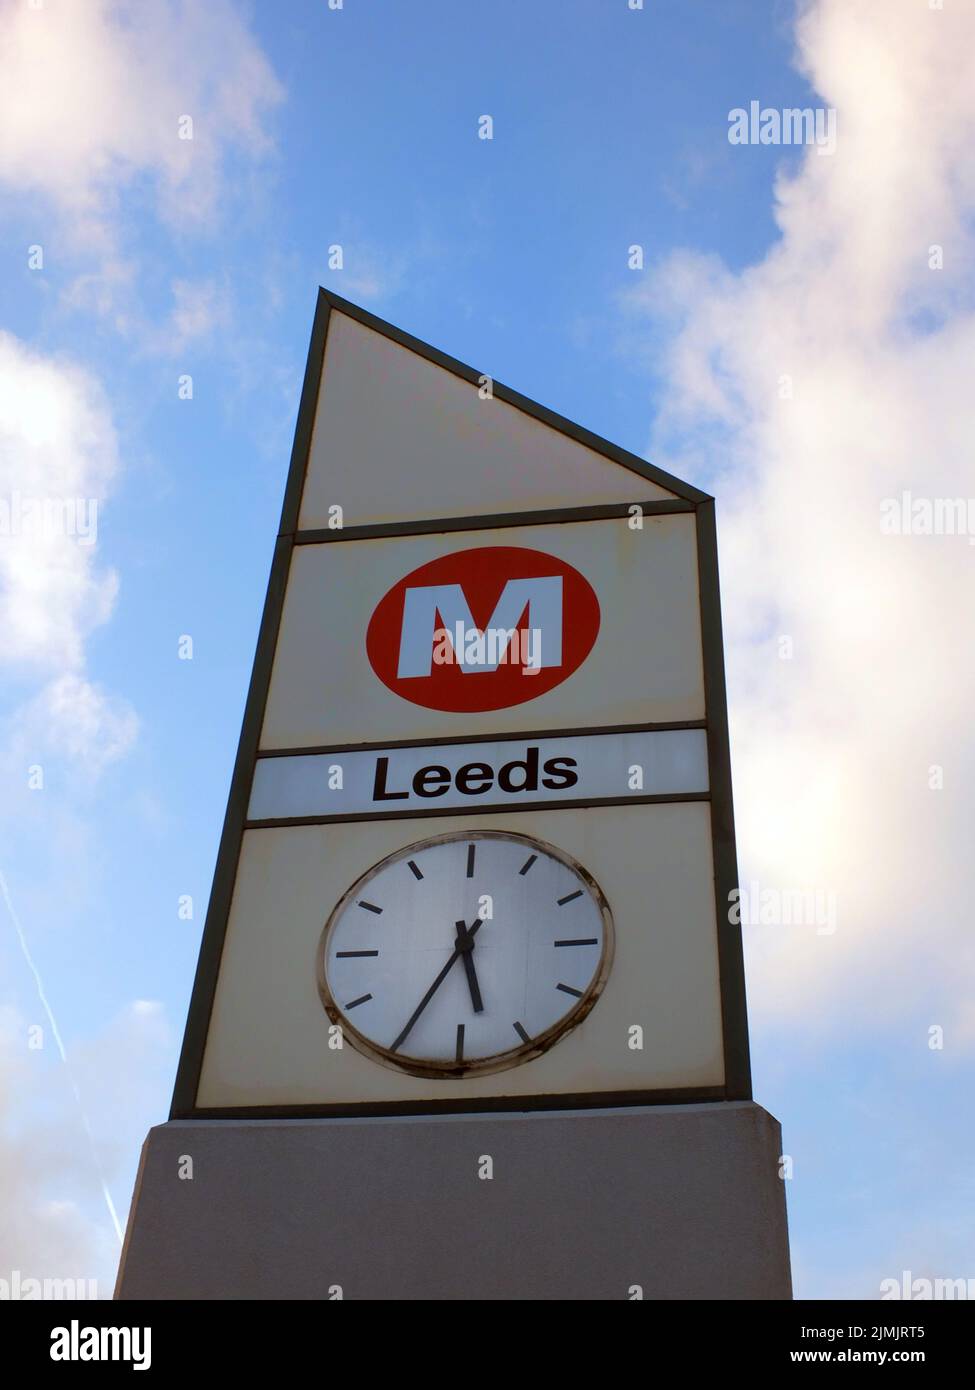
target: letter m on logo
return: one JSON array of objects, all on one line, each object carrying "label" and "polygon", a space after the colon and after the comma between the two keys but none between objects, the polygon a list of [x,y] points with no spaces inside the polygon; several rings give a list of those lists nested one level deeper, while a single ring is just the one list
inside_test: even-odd
[{"label": "letter m on logo", "polygon": [[[453,634],[460,625],[465,633],[482,631],[475,623],[462,586],[456,583],[406,588],[397,674],[399,678],[431,676],[435,635],[442,628]],[[512,634],[520,628],[527,613],[527,626],[536,633],[535,660],[540,667],[559,667],[562,663],[563,580],[561,576],[508,579],[484,630],[504,630]],[[497,671],[498,660],[465,666],[462,653],[458,653],[458,663],[465,674]]]}]

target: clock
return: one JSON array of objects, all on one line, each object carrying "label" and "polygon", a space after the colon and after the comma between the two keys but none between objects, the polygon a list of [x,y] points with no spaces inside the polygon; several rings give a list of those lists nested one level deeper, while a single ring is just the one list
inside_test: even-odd
[{"label": "clock", "polygon": [[377,1062],[418,1076],[450,1079],[505,1069],[538,1057],[580,1023],[596,1003],[611,969],[614,940],[610,907],[594,878],[565,852],[536,839],[504,831],[478,830],[443,834],[402,848],[372,867],[347,890],[326,922],[318,950],[318,988],[327,1015],[354,1047]]}]

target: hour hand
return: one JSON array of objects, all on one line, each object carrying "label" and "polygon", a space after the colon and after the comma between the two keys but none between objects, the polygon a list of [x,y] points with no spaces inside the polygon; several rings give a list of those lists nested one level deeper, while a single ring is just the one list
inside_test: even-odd
[{"label": "hour hand", "polygon": [[484,1008],[473,958],[474,936],[480,923],[479,921],[470,931],[462,920],[455,923],[457,934],[455,948],[461,956],[470,992],[472,1005],[475,1013],[483,1012]]}]

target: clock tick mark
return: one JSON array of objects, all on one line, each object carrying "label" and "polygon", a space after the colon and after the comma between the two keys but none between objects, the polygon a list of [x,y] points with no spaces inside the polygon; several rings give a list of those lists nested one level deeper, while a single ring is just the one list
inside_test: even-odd
[{"label": "clock tick mark", "polygon": [[584,890],[580,889],[564,897],[557,900],[557,905],[562,906],[582,896]]},{"label": "clock tick mark", "polygon": [[364,900],[360,900],[357,904],[358,906],[375,914],[380,914],[384,911],[382,908],[375,905]]},{"label": "clock tick mark", "polygon": [[342,951],[336,952],[336,958],[378,957],[379,953],[378,949],[365,949],[363,950]]},{"label": "clock tick mark", "polygon": [[528,1033],[520,1022],[517,1021],[512,1025],[524,1043],[530,1043],[531,1039]]},{"label": "clock tick mark", "polygon": [[463,1062],[465,1028],[464,1024],[457,1025],[456,1042],[455,1058],[458,1063]]},{"label": "clock tick mark", "polygon": [[345,1005],[346,1012],[372,999],[374,997],[370,992],[352,1001]]},{"label": "clock tick mark", "polygon": [[475,844],[469,844],[467,855],[466,878],[473,878],[476,846]]},{"label": "clock tick mark", "polygon": [[424,876],[414,860],[408,861],[408,866],[417,880],[422,880]]},{"label": "clock tick mark", "polygon": [[583,997],[584,992],[559,982],[556,987],[558,990],[579,998]]},{"label": "clock tick mark", "polygon": [[587,938],[583,939],[570,939],[554,940],[554,947],[589,946],[599,944],[598,938]]},{"label": "clock tick mark", "polygon": [[537,854],[532,854],[518,872],[521,875],[525,875],[530,869],[537,859]]}]

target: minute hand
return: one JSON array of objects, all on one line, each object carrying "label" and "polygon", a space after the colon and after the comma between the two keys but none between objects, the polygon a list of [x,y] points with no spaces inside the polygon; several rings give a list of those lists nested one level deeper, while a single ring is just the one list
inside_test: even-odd
[{"label": "minute hand", "polygon": [[[394,1052],[401,1046],[437,990],[464,949],[464,944],[459,936],[454,950],[413,1013],[400,1034],[392,1044],[390,1050]],[[465,940],[470,941],[476,935],[483,919],[478,918],[474,925],[465,931]]]}]

